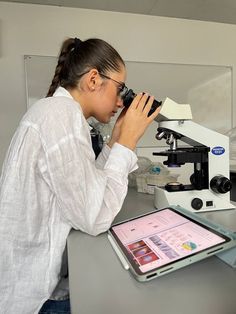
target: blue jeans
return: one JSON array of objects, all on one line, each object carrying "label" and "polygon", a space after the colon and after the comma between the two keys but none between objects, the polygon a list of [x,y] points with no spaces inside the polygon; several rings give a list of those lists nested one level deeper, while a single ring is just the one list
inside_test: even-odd
[{"label": "blue jeans", "polygon": [[59,301],[51,300],[47,300],[43,305],[39,312],[39,314],[71,314],[70,307],[70,301],[68,298],[67,300]]}]

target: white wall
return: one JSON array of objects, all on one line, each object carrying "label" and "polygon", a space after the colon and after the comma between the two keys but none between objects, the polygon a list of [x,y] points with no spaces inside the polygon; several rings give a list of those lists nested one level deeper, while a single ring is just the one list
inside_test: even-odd
[{"label": "white wall", "polygon": [[[72,37],[76,36],[85,39],[91,37],[99,37],[105,39],[117,49],[125,60],[136,61],[213,65],[227,65],[236,68],[236,45],[235,41],[236,35],[236,26],[224,24],[140,15],[60,7],[0,2],[0,127],[0,165],[11,137],[21,117],[26,109],[26,100],[23,55],[36,55],[57,56],[62,41],[67,37]],[[236,95],[236,82],[233,82],[233,96]],[[236,109],[233,114],[233,125],[236,125]]]},{"label": "white wall", "polygon": [[[205,82],[200,85],[193,88],[189,91],[188,95],[188,99],[187,103],[191,104],[191,108],[193,116],[198,117],[193,121],[195,122],[214,130],[214,129],[217,124],[217,131],[225,135],[230,130],[231,122],[231,108],[225,105],[231,103],[231,72],[227,72],[215,78]],[[212,103],[217,105],[211,106]],[[200,106],[201,110],[197,110]],[[211,117],[211,119],[208,118]]]}]

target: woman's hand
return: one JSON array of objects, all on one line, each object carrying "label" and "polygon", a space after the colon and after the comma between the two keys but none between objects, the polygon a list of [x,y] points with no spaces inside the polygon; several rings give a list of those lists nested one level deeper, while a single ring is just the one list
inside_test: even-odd
[{"label": "woman's hand", "polygon": [[127,112],[122,111],[122,112],[118,119],[120,119],[118,122],[117,129],[119,129],[119,134],[115,134],[118,138],[116,141],[120,144],[125,146],[133,150],[136,148],[137,143],[144,133],[147,128],[157,116],[161,108],[162,107],[158,107],[149,117],[148,115],[155,97],[151,96],[148,100],[149,94],[138,94],[134,99],[130,106],[126,111]]},{"label": "woman's hand", "polygon": [[107,145],[111,148],[114,143],[117,142],[120,136],[121,126],[125,115],[127,111],[127,108],[123,108],[123,109],[117,119],[113,129],[112,132],[111,138],[108,144]]}]

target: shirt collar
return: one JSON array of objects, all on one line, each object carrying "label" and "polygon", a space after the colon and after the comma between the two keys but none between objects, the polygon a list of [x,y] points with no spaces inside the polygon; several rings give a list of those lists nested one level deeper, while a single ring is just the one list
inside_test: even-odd
[{"label": "shirt collar", "polygon": [[[72,95],[64,88],[60,86],[59,86],[54,93],[53,96],[54,97],[62,96],[67,97],[73,99]],[[87,122],[90,130],[90,132],[93,128],[88,122],[87,120]]]},{"label": "shirt collar", "polygon": [[63,87],[59,86],[56,90],[53,95],[53,97],[62,96],[67,97],[73,99],[73,98],[69,92]]}]

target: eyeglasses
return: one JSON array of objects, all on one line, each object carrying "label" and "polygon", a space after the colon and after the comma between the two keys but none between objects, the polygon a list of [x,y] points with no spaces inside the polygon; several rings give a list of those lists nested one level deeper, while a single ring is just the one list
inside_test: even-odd
[{"label": "eyeglasses", "polygon": [[112,78],[101,73],[99,73],[100,75],[101,76],[107,79],[111,80],[119,85],[118,93],[120,98],[123,100],[125,97],[128,91],[128,87],[126,86],[124,82],[120,82],[113,79]]}]

